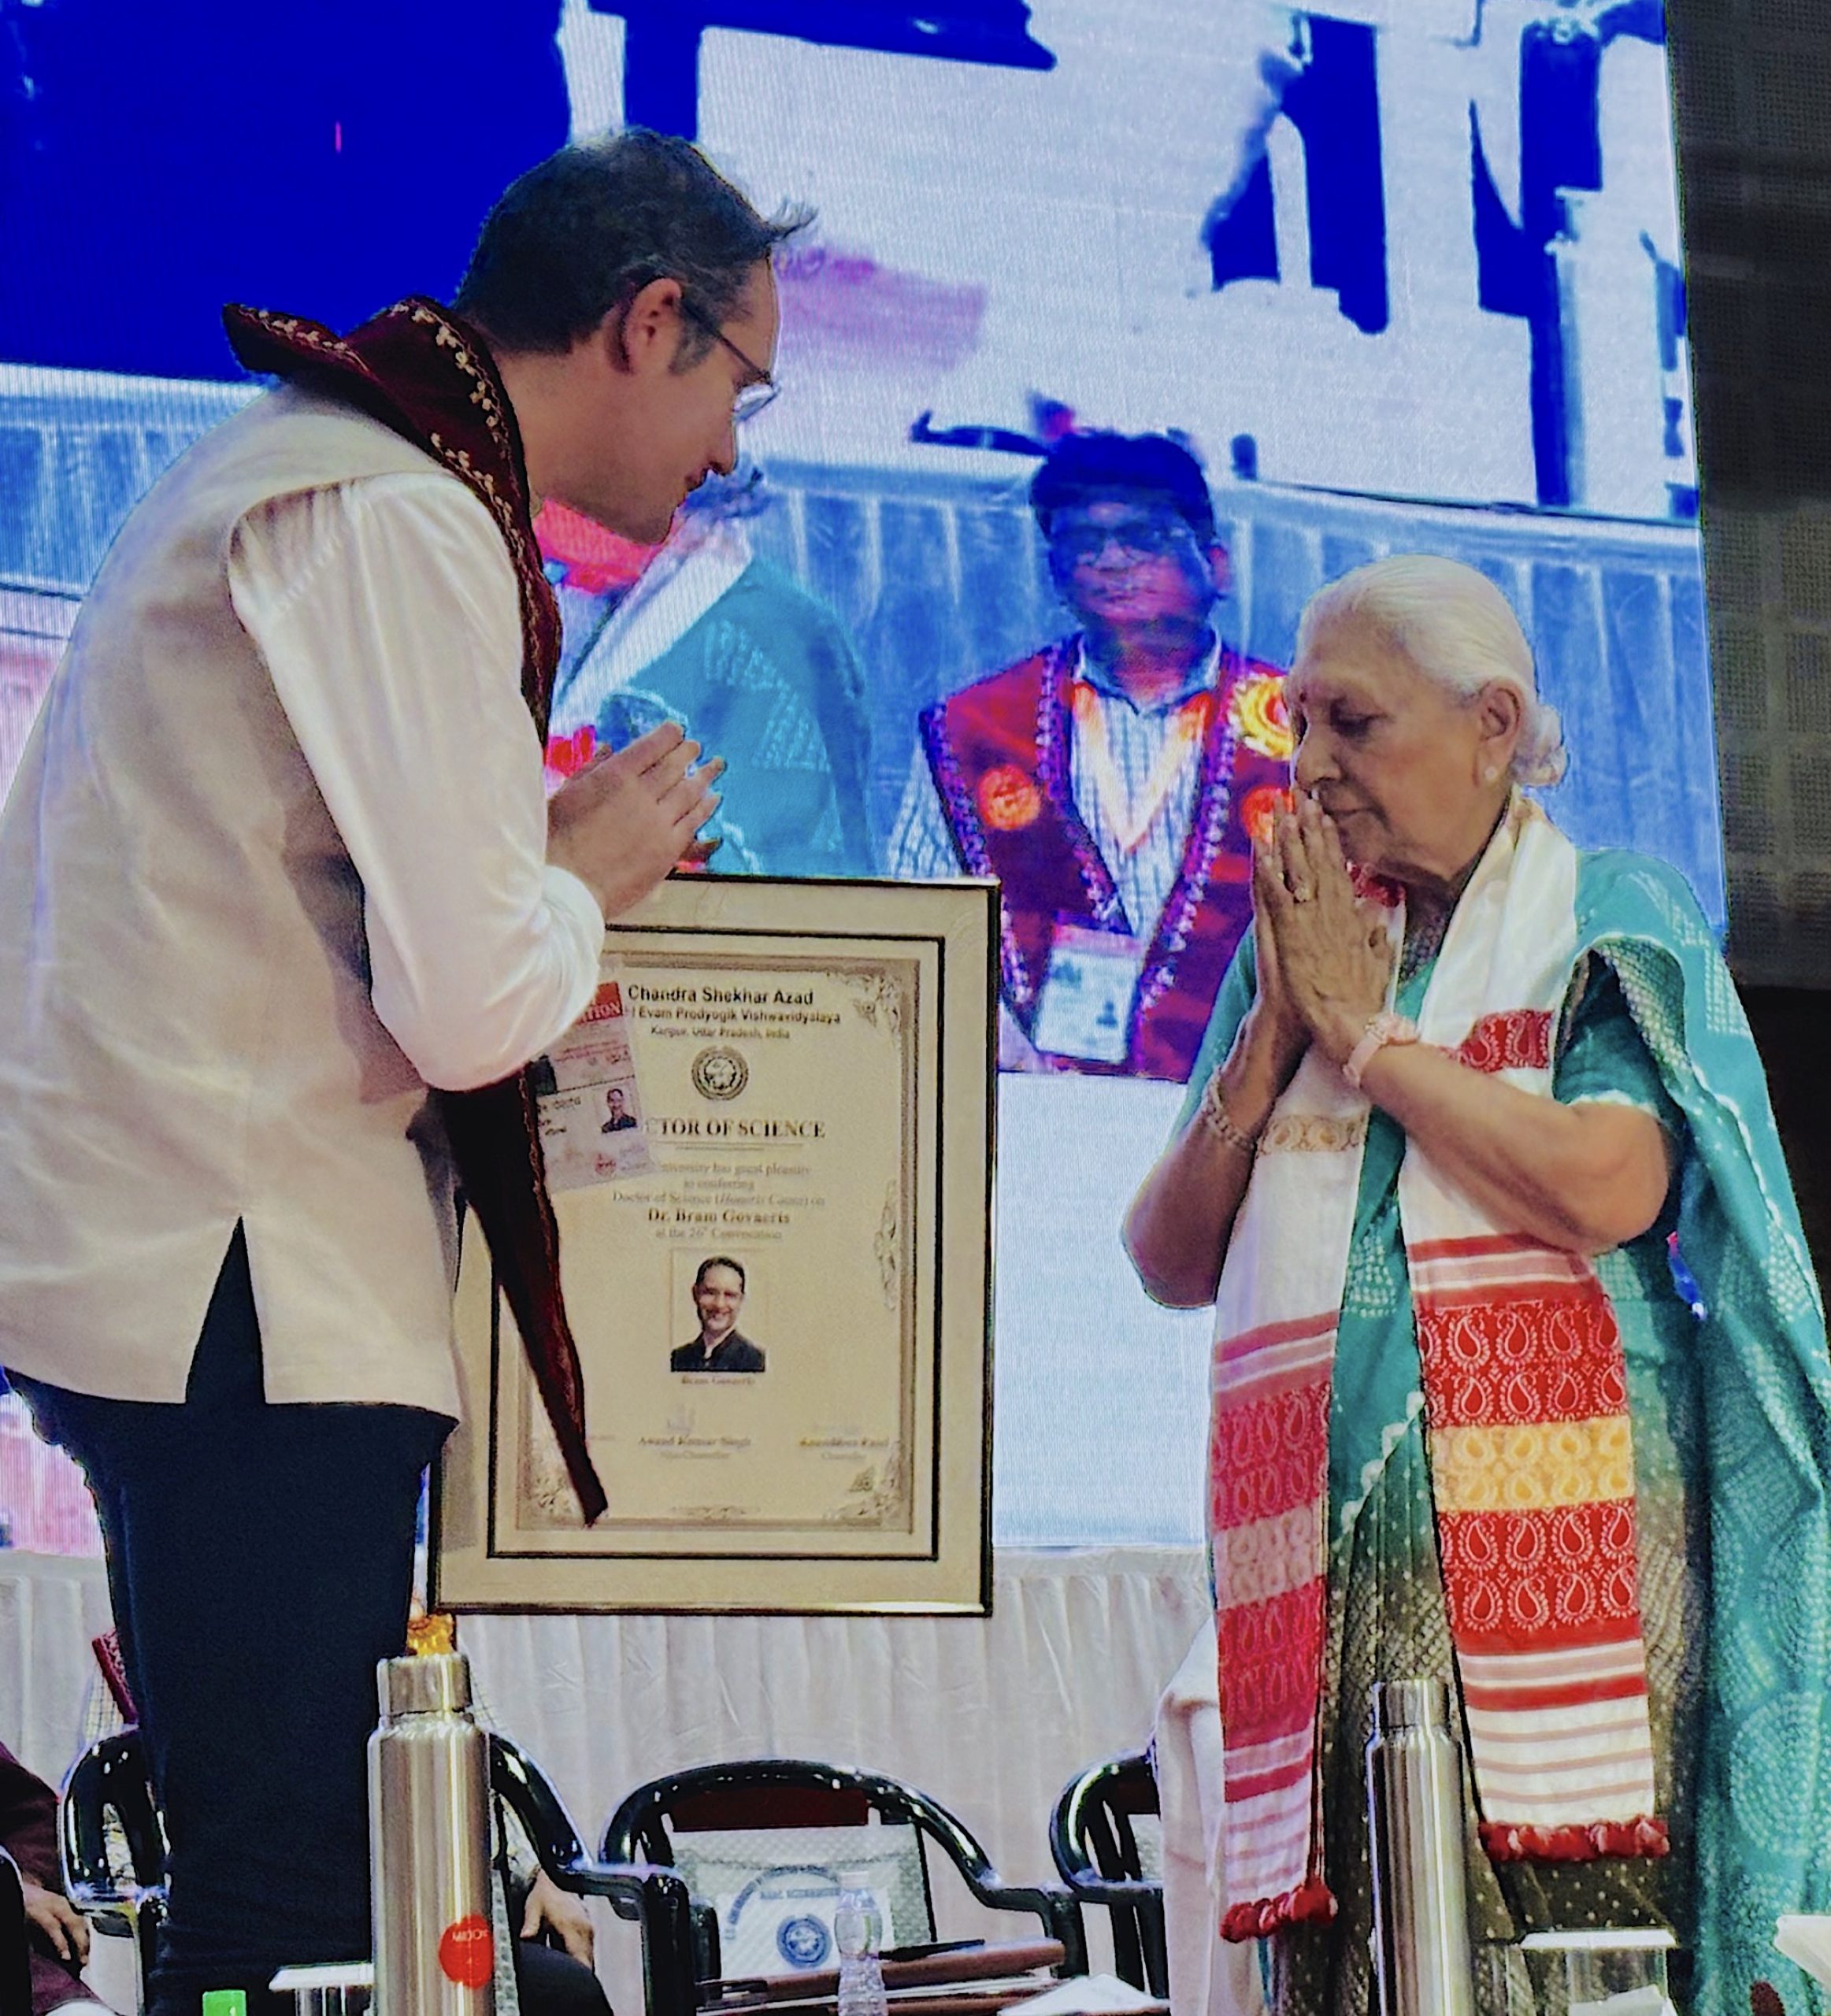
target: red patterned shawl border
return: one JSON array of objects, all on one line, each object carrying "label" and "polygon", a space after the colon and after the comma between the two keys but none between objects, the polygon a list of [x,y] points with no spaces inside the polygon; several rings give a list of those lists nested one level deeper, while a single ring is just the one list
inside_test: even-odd
[{"label": "red patterned shawl border", "polygon": [[[1648,1811],[1597,1817],[1595,1805],[1611,1797],[1644,1798],[1650,1807],[1653,1775],[1632,1505],[1584,1501],[1540,1522],[1547,1529],[1575,1521],[1587,1544],[1586,1569],[1613,1598],[1587,1626],[1561,1629],[1550,1606],[1524,1627],[1516,1618],[1505,1631],[1470,1629],[1470,1555],[1486,1555],[1489,1574],[1511,1558],[1500,1529],[1521,1513],[1437,1512],[1452,1632],[1470,1711],[1472,1764],[1484,1799],[1525,1805],[1540,1818],[1485,1820],[1481,1838],[1496,1858],[1573,1860],[1609,1855],[1659,1856],[1669,1851],[1664,1822]],[[1506,1323],[1554,1349],[1516,1351],[1508,1363],[1527,1397],[1493,1404],[1489,1385],[1452,1362],[1447,1384],[1458,1396],[1449,1411],[1469,1426],[1629,1419],[1618,1327],[1593,1269],[1581,1258],[1504,1232],[1421,1240],[1407,1252],[1414,1280],[1428,1419],[1442,1425],[1446,1361],[1457,1358],[1456,1332]],[[1299,1814],[1275,1793],[1285,1789],[1300,1768],[1312,1777],[1311,1815],[1303,1880],[1235,1903],[1223,1916],[1223,1936],[1259,1937],[1280,1926],[1327,1914],[1321,1838],[1314,1816],[1314,1733],[1303,1727],[1285,1683],[1273,1703],[1259,1688],[1259,1670],[1275,1664],[1281,1599],[1232,1605],[1220,1573],[1228,1550],[1217,1544],[1217,1627],[1221,1669],[1231,1877],[1293,1870]],[[1321,1468],[1325,1479],[1329,1363],[1316,1366],[1315,1346],[1326,1335],[1332,1340],[1333,1315],[1267,1322],[1220,1342],[1215,1351],[1211,1513],[1218,1539],[1264,1518],[1289,1515],[1298,1468]],[[1277,1419],[1308,1446],[1282,1447],[1270,1501],[1263,1480],[1251,1492],[1229,1467],[1250,1448],[1262,1459],[1270,1428],[1258,1418],[1286,1402]],[[1307,1673],[1307,1698],[1320,1701],[1321,1644],[1311,1650],[1302,1627],[1281,1655]],[[1606,1360],[1601,1373],[1573,1379],[1571,1355]],[[1295,1754],[1279,1749],[1276,1769],[1266,1769],[1267,1742],[1284,1736],[1299,1743]],[[1559,1821],[1558,1806],[1586,1805],[1582,1820]],[[1320,1584],[1306,1584],[1281,1601],[1284,1609]],[[1585,1718],[1585,1707],[1619,1710]]]}]

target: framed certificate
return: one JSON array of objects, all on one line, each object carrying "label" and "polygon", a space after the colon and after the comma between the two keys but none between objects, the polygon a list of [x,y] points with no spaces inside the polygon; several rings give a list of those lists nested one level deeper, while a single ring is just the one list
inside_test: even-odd
[{"label": "framed certificate", "polygon": [[610,1506],[585,1529],[482,1240],[467,1238],[457,1306],[465,1416],[438,1466],[430,1558],[434,1601],[454,1610],[984,1612],[989,1606],[991,1217],[997,921],[996,886],[677,876],[606,932],[599,990],[584,1017],[535,1069],[543,1143],[561,1237],[562,1280],[582,1365],[588,1444]]}]

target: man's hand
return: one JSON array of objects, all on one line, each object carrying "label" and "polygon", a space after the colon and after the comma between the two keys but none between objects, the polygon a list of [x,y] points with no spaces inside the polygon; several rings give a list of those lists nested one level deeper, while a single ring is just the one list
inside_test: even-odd
[{"label": "man's hand", "polygon": [[547,1929],[558,1934],[565,1951],[573,1959],[589,1967],[593,1962],[594,1932],[590,1918],[579,1898],[557,1887],[543,1872],[537,1873],[528,1899],[520,1934],[522,1940],[533,1940]]},{"label": "man's hand", "polygon": [[626,910],[655,888],[679,860],[704,857],[695,836],[716,811],[720,797],[709,788],[725,767],[721,759],[692,768],[701,750],[675,723],[664,723],[625,747],[598,758],[562,784],[549,799],[548,861],[575,874],[593,891],[607,921]]},{"label": "man's hand", "polygon": [[21,1877],[24,1911],[28,1920],[60,1959],[79,1966],[87,1961],[91,1936],[87,1922],[65,1897]]}]

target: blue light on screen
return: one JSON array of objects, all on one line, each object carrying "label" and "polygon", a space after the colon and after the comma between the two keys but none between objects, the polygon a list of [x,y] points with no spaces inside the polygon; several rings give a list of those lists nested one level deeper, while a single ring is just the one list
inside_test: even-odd
[{"label": "blue light on screen", "polygon": [[[1173,435],[1203,461],[1229,569],[1219,623],[1229,647],[1274,670],[1288,663],[1298,611],[1321,580],[1383,552],[1425,548],[1467,559],[1493,577],[1520,613],[1573,750],[1570,776],[1547,802],[1580,846],[1633,845],[1676,863],[1720,925],[1724,902],[1664,24],[1657,0],[1344,0],[1314,12],[1253,0],[318,0],[295,6],[41,0],[0,24],[0,764],[8,774],[61,638],[120,517],[187,441],[249,395],[220,332],[221,304],[244,299],[347,327],[407,291],[450,295],[484,209],[516,172],[565,142],[632,120],[690,134],[762,204],[810,202],[818,221],[780,257],[782,397],[755,424],[752,480],[680,532],[668,593],[552,536],[569,637],[558,726],[677,714],[777,755],[733,773],[726,863],[775,872],[885,873],[925,708],[1070,634],[1025,495],[1044,445],[1077,428]],[[998,1533],[1007,1542],[1195,1539],[1206,1400],[1200,1320],[1152,1310],[1117,1252],[1116,1221],[1181,1102],[1175,1077],[1054,1073],[1005,1079],[998,1311]],[[694,628],[723,602],[721,656]]]}]

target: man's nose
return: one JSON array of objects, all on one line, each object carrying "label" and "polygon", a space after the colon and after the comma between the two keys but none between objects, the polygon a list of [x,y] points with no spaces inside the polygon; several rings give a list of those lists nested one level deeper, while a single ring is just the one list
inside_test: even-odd
[{"label": "man's nose", "polygon": [[710,467],[721,476],[729,477],[733,474],[737,465],[739,454],[736,419],[728,416],[722,436],[719,452],[710,460]]}]

